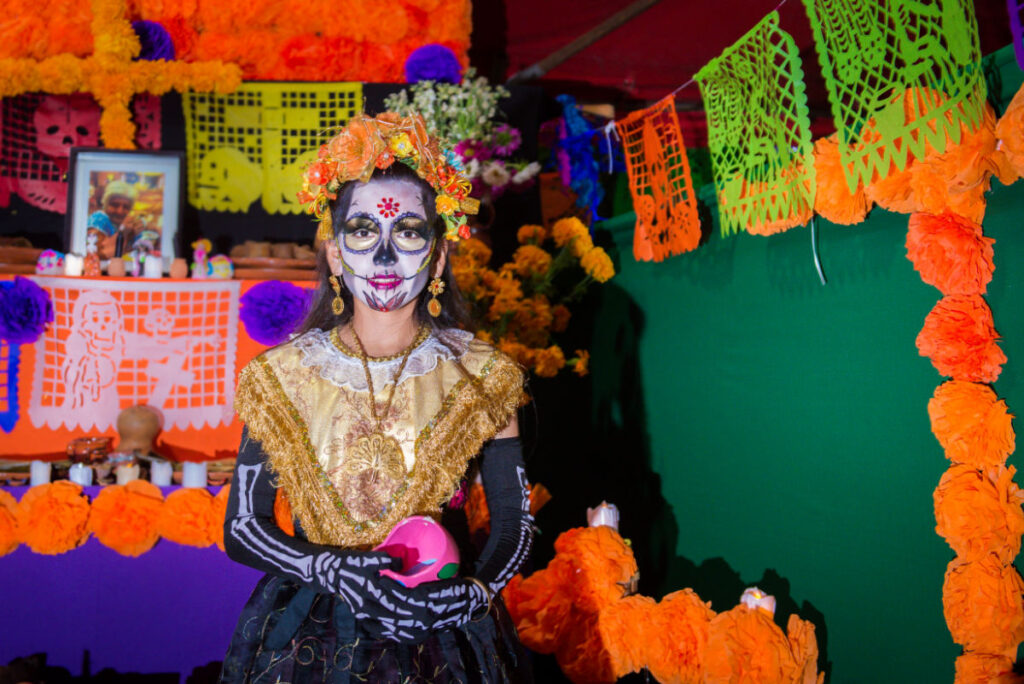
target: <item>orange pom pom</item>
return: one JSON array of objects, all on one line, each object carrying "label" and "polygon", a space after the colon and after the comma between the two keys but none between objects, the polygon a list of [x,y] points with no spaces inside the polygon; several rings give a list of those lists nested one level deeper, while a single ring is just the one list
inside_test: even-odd
[{"label": "orange pom pom", "polygon": [[547,567],[532,574],[529,578],[523,579],[518,576],[512,580],[502,593],[520,639],[527,648],[539,653],[553,653],[560,649],[568,631],[572,628],[570,617],[573,611],[571,588],[574,575],[574,568],[569,558],[556,555]]},{"label": "orange pom pom", "polygon": [[157,486],[142,480],[134,480],[123,486],[115,485],[104,487],[92,503],[92,511],[88,528],[102,544],[125,556],[136,557],[150,550],[158,540],[157,522],[163,502],[163,495]]},{"label": "orange pom pom", "polygon": [[278,489],[275,496],[274,509],[275,520],[278,526],[289,536],[295,536],[295,529],[290,504],[287,497],[282,489]]},{"label": "orange pom pom", "polygon": [[575,606],[587,612],[596,613],[602,608],[623,597],[626,588],[638,573],[637,565],[631,549],[616,531],[606,526],[570,529],[559,536],[555,543],[556,554],[563,555],[571,559],[574,567],[572,586]]},{"label": "orange pom pom", "polygon": [[978,468],[1004,465],[1007,456],[1015,450],[1015,435],[1012,425],[1012,417],[1004,401],[998,400],[994,391],[986,385],[954,380],[940,385],[929,402],[928,407],[932,430],[945,451],[946,457],[954,463],[964,463]]},{"label": "orange pom pom", "polygon": [[863,184],[859,183],[855,192],[851,194],[848,188],[841,161],[836,133],[828,137],[817,140],[814,145],[814,160],[817,188],[815,196],[814,210],[824,218],[835,224],[851,225],[862,222],[873,204],[865,195]]},{"label": "orange pom pom", "polygon": [[935,517],[937,522],[936,530],[962,560],[975,560],[993,553],[1004,563],[1010,563],[1020,550],[1021,536],[1024,532],[1024,512],[1021,508],[1024,495],[1012,481],[1016,469],[1001,467],[984,473],[969,465],[954,465],[944,473],[933,495]]},{"label": "orange pom pom", "polygon": [[4,556],[16,549],[19,544],[17,536],[16,525],[16,520],[17,502],[8,492],[0,490],[0,557]]},{"label": "orange pom pom", "polygon": [[225,551],[224,540],[224,525],[228,500],[230,493],[230,484],[224,485],[213,499],[213,515],[211,520],[212,524],[210,532],[210,536],[214,543],[221,551]]},{"label": "orange pom pom", "polygon": [[913,168],[914,164],[913,160],[908,160],[907,165],[902,172],[894,167],[887,177],[874,180],[865,189],[865,197],[870,201],[889,211],[900,213],[910,213],[923,210],[912,187]]},{"label": "orange pom pom", "polygon": [[715,617],[710,623],[708,644],[705,654],[704,684],[732,684],[736,682],[794,682],[800,669],[792,653],[788,638],[773,621],[771,615],[759,609],[753,609],[740,605]]},{"label": "orange pom pom", "polygon": [[994,556],[989,555],[978,561],[971,562],[955,559],[948,565],[943,590],[944,615],[954,641],[969,651],[1014,657],[1017,645],[1024,639],[1024,582],[1012,565],[1004,565]]},{"label": "orange pom pom", "polygon": [[816,639],[814,624],[808,621],[801,620],[796,614],[790,614],[787,624],[787,636],[796,666],[798,671],[794,680],[794,684],[823,684],[824,672],[818,673],[817,663],[819,652]]},{"label": "orange pom pom", "polygon": [[614,602],[602,610],[598,616],[597,629],[600,647],[607,654],[614,680],[631,673],[638,672],[647,665],[650,647],[657,632],[651,619],[657,602],[646,596],[632,595]]},{"label": "orange pom pom", "polygon": [[981,226],[960,216],[948,213],[938,215],[915,213],[910,216],[906,242],[907,254],[923,281],[938,288],[945,295],[955,294],[964,295],[984,293],[994,271],[992,239],[983,236]]},{"label": "orange pom pom", "polygon": [[1012,658],[1005,656],[970,653],[966,653],[958,657],[955,662],[955,670],[956,674],[954,684],[1020,684],[1023,678],[1013,672],[1014,662]]},{"label": "orange pom pom", "polygon": [[212,495],[204,488],[184,488],[171,493],[166,499],[158,520],[158,530],[164,538],[179,544],[203,548],[210,546],[213,542],[211,531],[216,522]]},{"label": "orange pom pom", "polygon": [[703,655],[706,649],[710,630],[710,621],[716,616],[713,610],[691,588],[667,594],[655,607],[650,618],[651,625],[647,637],[650,641],[648,652],[647,668],[655,679],[662,684],[684,684],[703,681]]},{"label": "orange pom pom", "polygon": [[927,316],[923,327],[916,340],[920,355],[929,357],[933,365],[940,374],[959,380],[993,383],[998,378],[1002,364],[1006,362],[1006,356],[996,343],[998,337],[994,328],[991,311],[981,295],[954,295],[945,297],[939,301]]},{"label": "orange pom pom", "polygon": [[88,523],[90,512],[89,503],[82,494],[82,488],[78,485],[65,480],[32,487],[23,497],[17,507],[16,524],[19,541],[27,545],[37,553],[48,555],[62,554],[83,544],[89,536]]}]

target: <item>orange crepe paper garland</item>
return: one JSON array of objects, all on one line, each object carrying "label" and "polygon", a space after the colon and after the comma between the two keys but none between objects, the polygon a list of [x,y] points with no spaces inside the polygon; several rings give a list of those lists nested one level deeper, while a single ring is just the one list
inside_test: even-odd
[{"label": "orange crepe paper garland", "polygon": [[954,379],[990,383],[995,382],[1007,357],[996,343],[998,336],[995,330],[991,311],[981,295],[953,295],[942,298],[927,316],[923,327],[916,340],[917,347],[921,356],[927,356],[940,374]]},{"label": "orange crepe paper garland", "polygon": [[628,592],[637,570],[631,549],[615,530],[601,526],[568,530],[555,541],[556,554],[547,567],[524,579],[517,574],[502,593],[523,644],[540,653],[554,653],[564,673],[573,682],[613,682],[624,675],[646,668],[662,684],[702,684],[742,682],[806,684],[822,683],[824,675],[817,672],[818,651],[813,625],[791,615],[785,635],[767,612],[742,605],[718,615],[689,588],[667,595],[660,601]]},{"label": "orange crepe paper garland", "polygon": [[[213,519],[210,530],[211,537],[214,543],[221,551],[225,551],[224,538],[224,524],[230,491],[230,484],[226,484],[221,489],[213,498],[212,504],[213,514]],[[216,524],[219,520],[220,524]]]},{"label": "orange crepe paper garland", "polygon": [[956,658],[954,684],[970,684],[976,682],[983,682],[987,684],[1020,684],[1022,677],[1013,672],[1014,661],[1011,657],[983,654],[967,653]]},{"label": "orange crepe paper garland", "polygon": [[171,493],[164,502],[158,522],[158,526],[161,536],[179,544],[204,548],[214,544],[213,530],[218,524],[223,525],[223,520],[216,520],[212,496],[206,489],[194,488],[185,488]]},{"label": "orange crepe paper garland", "polygon": [[1010,564],[1021,549],[1021,536],[1024,532],[1024,510],[1020,507],[1024,500],[1024,494],[1012,480],[1016,468],[995,467],[984,473],[969,465],[952,465],[943,475],[933,495],[937,534],[943,537],[961,560],[974,561],[992,554],[1004,564]]},{"label": "orange crepe paper garland", "polygon": [[944,614],[954,641],[969,651],[993,655],[1015,656],[1017,646],[1024,638],[1024,582],[1012,565],[1005,565],[993,555],[974,562],[955,559],[948,565],[943,590]]},{"label": "orange crepe paper garland", "polygon": [[906,243],[907,255],[925,283],[935,286],[945,295],[962,295],[983,294],[992,278],[994,269],[993,250],[994,239],[983,237],[981,225],[955,214],[934,215],[925,213],[913,213],[910,218]]},{"label": "orange crepe paper garland", "polygon": [[814,211],[830,222],[843,225],[851,225],[863,222],[874,203],[867,198],[862,183],[858,185],[856,192],[851,194],[848,188],[840,158],[837,133],[827,137],[818,139],[814,145],[814,162],[817,187],[815,195]]},{"label": "orange crepe paper garland", "polygon": [[1015,435],[1012,425],[1013,416],[1009,413],[1005,402],[998,399],[994,391],[987,385],[955,380],[939,385],[928,405],[932,430],[943,448],[948,459],[955,463],[964,463],[980,469],[1004,465],[1007,457],[1015,448]]},{"label": "orange crepe paper garland", "polygon": [[104,487],[92,502],[89,530],[102,544],[125,556],[136,557],[152,549],[160,537],[156,524],[163,504],[163,496],[159,487],[142,480],[134,480],[123,486],[115,485]]},{"label": "orange crepe paper garland", "polygon": [[83,496],[81,486],[67,481],[58,481],[33,487],[25,493],[18,505],[16,516],[18,538],[35,552],[46,555],[58,555],[76,548],[85,542],[89,535],[88,525],[90,510],[88,500]]},{"label": "orange crepe paper garland", "polygon": [[17,537],[16,518],[17,502],[8,492],[0,490],[0,557],[6,555],[11,552],[19,546],[19,542]]}]

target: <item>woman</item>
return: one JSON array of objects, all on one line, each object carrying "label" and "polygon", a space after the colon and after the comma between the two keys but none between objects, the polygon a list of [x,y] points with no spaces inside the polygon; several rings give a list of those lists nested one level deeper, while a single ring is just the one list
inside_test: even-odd
[{"label": "woman", "polygon": [[[532,530],[515,412],[522,397],[522,372],[511,359],[459,329],[463,310],[447,258],[449,243],[467,234],[465,214],[475,209],[466,180],[418,119],[386,115],[356,118],[320,150],[319,159],[307,168],[302,196],[320,219],[320,285],[309,316],[294,340],[265,352],[242,370],[235,405],[245,424],[225,521],[225,546],[232,559],[266,571],[241,616],[224,663],[222,681],[529,682],[528,666],[498,593],[529,554]],[[436,516],[460,486],[476,456],[492,517],[492,533],[473,568],[462,567],[462,575],[409,588],[379,574],[400,564],[374,549],[398,521],[416,513]],[[274,495],[282,487],[296,519],[296,538],[288,537],[274,522]]]}]

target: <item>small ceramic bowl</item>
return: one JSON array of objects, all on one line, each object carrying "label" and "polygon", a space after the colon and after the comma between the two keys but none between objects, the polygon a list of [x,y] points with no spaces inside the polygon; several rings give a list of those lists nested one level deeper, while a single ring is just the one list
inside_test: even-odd
[{"label": "small ceramic bowl", "polygon": [[402,570],[382,570],[381,574],[397,581],[407,587],[414,587],[422,583],[456,576],[459,565],[459,552],[454,539],[449,532],[429,516],[411,516],[396,524],[384,541],[373,550],[382,551],[402,560]]}]

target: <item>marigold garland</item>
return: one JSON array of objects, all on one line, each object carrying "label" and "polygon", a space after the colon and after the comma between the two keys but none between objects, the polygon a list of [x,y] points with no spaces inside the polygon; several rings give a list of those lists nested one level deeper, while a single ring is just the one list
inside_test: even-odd
[{"label": "marigold garland", "polygon": [[30,547],[34,552],[46,555],[58,555],[76,548],[84,543],[89,535],[88,523],[90,512],[90,506],[79,485],[66,481],[59,481],[30,488],[24,495],[18,505],[16,516],[18,540]]},{"label": "marigold garland", "polygon": [[1012,565],[1005,565],[995,556],[991,555],[974,562],[955,559],[948,565],[943,590],[944,614],[954,641],[969,651],[994,655],[1015,656],[1017,646],[1024,638],[1024,582]]},{"label": "marigold garland", "polygon": [[916,340],[920,355],[929,357],[933,365],[940,374],[959,380],[991,383],[996,381],[1006,360],[1006,356],[996,343],[998,336],[994,328],[991,310],[980,295],[950,295],[940,300],[926,317],[924,325]]},{"label": "marigold garland", "polygon": [[[704,661],[704,684],[731,684],[736,681],[802,683],[807,660],[811,659],[812,673],[816,674],[817,647],[810,648],[804,643],[793,644],[775,623],[770,613],[743,605],[739,605],[711,619]],[[813,638],[813,625],[808,628],[801,626],[798,631],[802,639]],[[790,616],[790,631],[796,631],[799,623],[793,623],[794,616]],[[816,681],[824,681],[823,674]]]},{"label": "marigold garland", "polygon": [[991,554],[1005,564],[1010,564],[1021,548],[1021,536],[1024,532],[1024,511],[1020,508],[1024,500],[1024,494],[1012,480],[1016,468],[998,467],[983,473],[968,464],[951,466],[943,475],[933,495],[935,517],[937,522],[936,532],[943,537],[961,560],[974,561]]},{"label": "marigold garland", "polygon": [[994,391],[986,385],[956,380],[951,380],[939,386],[928,404],[932,430],[943,448],[948,459],[955,463],[964,463],[980,469],[1004,465],[1007,456],[1015,450],[1015,435],[1012,425],[1013,416],[1009,412],[1004,401],[998,399]]},{"label": "marigold garland", "polygon": [[910,218],[906,243],[907,255],[925,283],[935,286],[945,295],[960,295],[983,294],[992,278],[994,269],[993,250],[994,239],[983,236],[981,225],[955,214],[948,213],[937,215],[922,213],[913,213]]},{"label": "marigold garland", "polygon": [[111,485],[103,488],[91,504],[91,515],[89,521],[89,530],[102,544],[124,556],[136,557],[152,549],[160,537],[157,525],[163,503],[163,494],[157,486],[142,480],[134,480],[124,485]]},{"label": "marigold garland", "polygon": [[8,554],[17,548],[19,544],[17,535],[16,522],[17,502],[8,492],[0,490],[0,557]]},{"label": "marigold garland", "polygon": [[204,548],[214,543],[212,532],[216,524],[222,524],[222,520],[218,520],[214,511],[213,498],[206,489],[196,488],[184,488],[171,493],[164,502],[158,522],[158,528],[160,535],[169,540],[179,544]]}]

